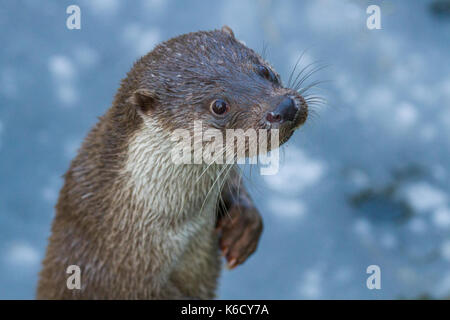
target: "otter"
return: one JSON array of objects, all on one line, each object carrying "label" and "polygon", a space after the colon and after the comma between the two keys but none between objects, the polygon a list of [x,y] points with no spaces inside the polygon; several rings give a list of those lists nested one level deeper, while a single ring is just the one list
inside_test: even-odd
[{"label": "otter", "polygon": [[[204,164],[174,164],[169,155],[174,146],[170,136],[178,128],[192,130],[193,122],[200,119],[205,128],[215,128],[222,131],[232,128],[279,129],[281,143],[285,142],[306,119],[308,110],[305,100],[297,90],[284,87],[278,74],[261,56],[240,42],[229,27],[225,26],[221,29],[184,34],[157,45],[151,52],[136,61],[121,84],[110,107],[88,134],[64,177],[64,184],[60,192],[47,249],[37,288],[37,299],[211,299],[215,297],[216,288],[222,265],[221,254],[231,269],[243,263],[256,249],[263,228],[262,219],[245,188],[236,165]],[[81,288],[69,290],[67,286],[67,269],[72,264],[81,269]]]}]

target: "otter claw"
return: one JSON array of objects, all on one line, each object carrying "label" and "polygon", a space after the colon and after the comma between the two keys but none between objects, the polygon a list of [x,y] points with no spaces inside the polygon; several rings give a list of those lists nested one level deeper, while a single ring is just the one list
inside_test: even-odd
[{"label": "otter claw", "polygon": [[219,239],[220,243],[219,244],[223,255],[226,259],[228,269],[232,269],[246,261],[247,258],[256,250],[263,227],[262,220],[256,208],[249,208],[236,205],[231,208],[231,210],[218,221],[218,228],[221,232],[221,235]]}]

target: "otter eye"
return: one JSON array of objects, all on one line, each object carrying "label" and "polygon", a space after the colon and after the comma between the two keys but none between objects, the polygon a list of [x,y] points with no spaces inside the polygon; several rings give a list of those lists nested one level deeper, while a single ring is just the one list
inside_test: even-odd
[{"label": "otter eye", "polygon": [[217,115],[222,115],[226,113],[229,109],[229,108],[228,104],[224,101],[220,99],[219,99],[212,102],[210,107],[212,112]]},{"label": "otter eye", "polygon": [[258,68],[258,71],[261,76],[265,79],[277,84],[278,82],[278,80],[274,73],[268,68],[264,66],[260,65]]}]

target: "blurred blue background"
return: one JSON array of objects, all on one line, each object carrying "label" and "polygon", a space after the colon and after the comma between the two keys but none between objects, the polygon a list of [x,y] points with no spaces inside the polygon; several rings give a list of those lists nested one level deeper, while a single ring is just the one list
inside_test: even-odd
[{"label": "blurred blue background", "polygon": [[[257,252],[242,266],[232,271],[223,270],[218,298],[329,299],[442,298],[450,296],[450,171],[450,19],[444,1],[345,1],[341,0],[281,1],[260,0],[194,1],[157,0],[127,2],[115,0],[63,1],[31,1],[2,1],[0,8],[0,187],[0,298],[33,298],[39,271],[63,174],[88,130],[109,106],[121,80],[137,58],[149,51],[159,42],[186,32],[219,28],[226,23],[233,29],[237,37],[260,53],[268,46],[266,57],[286,81],[298,57],[304,52],[301,67],[316,62],[330,65],[307,80],[330,80],[312,90],[327,99],[326,105],[315,109],[317,114],[283,147],[283,160],[279,175],[260,177],[254,169],[247,184],[264,218],[265,230]],[[368,31],[366,9],[369,4],[380,4],[383,29]],[[366,268],[373,264],[381,266],[382,290],[368,290]],[[67,30],[66,6],[77,4],[81,9],[81,30]]]}]

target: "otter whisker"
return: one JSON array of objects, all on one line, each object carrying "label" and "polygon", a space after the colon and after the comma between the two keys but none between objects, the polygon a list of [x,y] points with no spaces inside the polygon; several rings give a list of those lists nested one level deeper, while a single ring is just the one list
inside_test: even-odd
[{"label": "otter whisker", "polygon": [[299,58],[297,60],[291,73],[290,74],[287,87],[290,87],[291,85],[292,78],[296,70],[296,69],[302,58],[306,52],[306,50],[304,50],[301,54]]},{"label": "otter whisker", "polygon": [[263,43],[263,48],[261,54],[261,58],[262,56],[263,60],[266,60],[267,50],[268,46],[266,42],[264,40]]},{"label": "otter whisker", "polygon": [[302,88],[298,88],[297,90],[299,94],[303,95],[305,93],[310,89],[314,87],[320,88],[317,86],[324,83],[327,83],[331,81],[327,80],[318,80],[313,82],[307,86]]},{"label": "otter whisker", "polygon": [[[239,194],[240,182],[241,177],[239,177],[239,179],[237,189],[237,193],[234,197],[233,195],[233,191],[231,187],[229,179],[225,178],[219,188],[219,195],[220,193],[219,200],[219,206],[220,204],[220,200],[223,205],[225,213],[229,219],[231,219],[231,215],[229,213],[225,203],[223,200],[222,195],[222,191],[226,183],[227,184],[228,184],[229,191],[232,198],[233,198],[233,202],[237,202],[239,198]],[[235,169],[234,168],[230,168],[229,172],[230,171]],[[229,174],[228,172],[226,176],[230,175]],[[216,203],[216,207],[217,209],[217,205]],[[236,166],[231,166],[234,167]]]},{"label": "otter whisker", "polygon": [[[254,190],[261,194],[261,190],[257,189],[259,188],[259,186],[255,184],[245,172],[242,168],[238,167],[239,171],[240,169],[241,178],[244,179],[245,179],[245,181],[250,183]],[[251,173],[252,167],[250,164],[250,175]]]},{"label": "otter whisker", "polygon": [[233,166],[233,164],[229,165],[224,165],[224,166],[219,173],[217,177],[214,181],[211,187],[207,193],[204,200],[200,210],[201,213],[207,200],[209,195],[214,188],[220,177],[222,176],[223,172],[227,172],[226,173],[224,176],[224,180],[225,180],[230,170]]},{"label": "otter whisker", "polygon": [[293,90],[296,86],[297,82],[299,79],[304,73],[304,72],[308,72],[306,71],[317,62],[313,62],[311,63],[310,63],[301,69],[294,80],[292,87],[290,86]]},{"label": "otter whisker", "polygon": [[314,100],[310,101],[307,101],[307,103],[309,107],[314,106],[318,106],[325,105],[326,103],[326,101],[322,100]]},{"label": "otter whisker", "polygon": [[314,74],[328,67],[328,65],[321,65],[316,68],[311,70],[306,74],[294,85],[293,89],[297,91],[298,91],[303,83]]},{"label": "otter whisker", "polygon": [[[230,164],[230,165],[225,164],[223,168],[219,173],[217,177],[213,183],[213,184],[209,190],[204,200],[200,211],[204,210],[203,209],[203,207],[210,193],[214,187],[216,183],[224,171],[230,166],[234,166],[234,164]],[[226,154],[227,148],[226,146],[223,150],[222,155]]]},{"label": "otter whisker", "polygon": [[326,102],[326,99],[324,97],[317,95],[303,95],[303,99],[304,98],[306,102],[315,101],[321,101]]},{"label": "otter whisker", "polygon": [[318,117],[319,115],[320,114],[316,111],[318,110],[316,110],[312,108],[312,109],[309,110],[309,114],[312,120],[313,119],[314,119]]},{"label": "otter whisker", "polygon": [[211,167],[211,165],[215,163],[219,158],[224,156],[225,155],[225,151],[223,151],[221,155],[220,152],[215,159],[214,157],[214,160],[209,164],[207,166],[196,180],[195,183],[199,183],[198,182],[209,168]]}]

